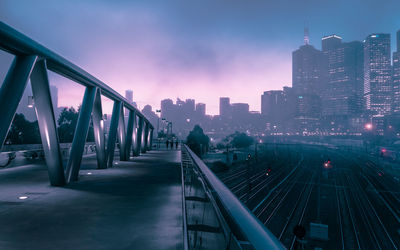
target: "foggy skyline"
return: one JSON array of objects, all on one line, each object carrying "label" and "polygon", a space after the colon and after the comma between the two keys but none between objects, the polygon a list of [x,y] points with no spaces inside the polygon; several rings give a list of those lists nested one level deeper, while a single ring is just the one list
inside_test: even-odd
[{"label": "foggy skyline", "polygon": [[[249,103],[251,110],[260,110],[260,96],[264,91],[280,89],[284,86],[291,86],[291,53],[303,43],[303,29],[306,24],[310,30],[310,44],[320,49],[322,36],[335,33],[343,37],[344,41],[363,40],[371,33],[391,33],[393,52],[395,33],[400,27],[400,19],[396,18],[396,14],[400,8],[400,2],[390,1],[384,5],[370,1],[337,1],[329,3],[325,1],[285,1],[269,3],[257,0],[251,4],[239,1],[229,2],[224,1],[201,3],[188,3],[181,1],[155,2],[137,1],[117,1],[110,3],[103,1],[39,1],[1,1],[0,6],[0,20],[8,24],[86,70],[122,94],[128,89],[133,89],[133,97],[140,107],[150,103],[154,110],[159,108],[161,99],[191,98],[207,104],[207,114],[218,114],[219,96],[229,96],[233,102]],[[60,77],[54,78],[51,74],[52,83],[58,86],[63,91],[59,98],[60,106],[78,105],[83,97],[73,88],[64,88],[70,82]],[[8,67],[7,60],[0,58],[1,78]]]}]

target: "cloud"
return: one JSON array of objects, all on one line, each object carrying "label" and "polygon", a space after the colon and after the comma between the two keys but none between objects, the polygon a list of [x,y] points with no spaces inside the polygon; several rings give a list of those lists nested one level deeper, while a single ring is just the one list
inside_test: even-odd
[{"label": "cloud", "polygon": [[[0,4],[0,15],[2,20],[80,66],[123,94],[126,89],[133,89],[134,97],[141,107],[148,103],[157,108],[162,98],[194,98],[198,102],[205,102],[209,113],[218,114],[218,97],[223,96],[231,96],[234,102],[248,102],[252,110],[260,110],[260,96],[264,90],[279,89],[284,85],[291,85],[291,52],[302,44],[303,29],[305,21],[309,23],[312,43],[318,48],[321,36],[338,32],[346,41],[363,39],[367,34],[378,31],[393,32],[400,27],[400,19],[396,18],[400,5],[398,1],[390,0],[385,4],[370,0],[354,0],[260,1],[219,0],[189,1],[178,0],[164,1],[96,1],[92,0],[80,1],[76,0],[54,1],[2,0]],[[65,103],[72,102],[75,95],[72,90],[60,95],[60,101]],[[67,88],[72,83],[57,79],[60,87]]]}]

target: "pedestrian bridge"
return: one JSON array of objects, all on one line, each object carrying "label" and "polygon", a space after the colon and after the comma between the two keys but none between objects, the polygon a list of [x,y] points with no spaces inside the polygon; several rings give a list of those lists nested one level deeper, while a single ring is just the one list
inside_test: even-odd
[{"label": "pedestrian bridge", "polygon": [[63,187],[56,187],[49,185],[46,164],[29,165],[0,170],[0,249],[183,249],[182,201],[180,167],[180,151],[176,150],[172,151],[160,150],[149,152],[128,161],[114,161],[114,168],[102,169],[97,169],[96,155],[89,155],[83,158],[78,181]]},{"label": "pedestrian bridge", "polygon": [[[139,110],[107,85],[77,66],[8,26],[0,22],[0,49],[14,54],[15,58],[0,89],[0,143],[3,144],[29,78],[31,83],[45,160],[36,164],[29,164],[0,170],[0,249],[284,249],[281,244],[186,145],[181,145],[179,149],[153,148],[153,126]],[[86,87],[74,136],[67,159],[61,153],[49,88],[48,69]],[[114,101],[110,127],[106,139],[101,106],[101,94]],[[94,125],[95,153],[83,155],[90,121]],[[123,107],[129,111],[127,125],[124,118]]]}]

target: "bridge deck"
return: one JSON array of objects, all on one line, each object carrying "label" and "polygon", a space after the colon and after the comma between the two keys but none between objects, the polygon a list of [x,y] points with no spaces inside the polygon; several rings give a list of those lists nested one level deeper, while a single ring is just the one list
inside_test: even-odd
[{"label": "bridge deck", "polygon": [[[51,187],[48,180],[46,167],[39,164],[0,170],[0,249],[182,249],[182,219],[180,170],[179,166],[180,151],[151,151],[128,162],[118,162],[114,168],[102,170],[95,170],[95,155],[84,158],[79,182],[74,183],[64,187]],[[20,196],[27,196],[27,199],[19,200]]]}]

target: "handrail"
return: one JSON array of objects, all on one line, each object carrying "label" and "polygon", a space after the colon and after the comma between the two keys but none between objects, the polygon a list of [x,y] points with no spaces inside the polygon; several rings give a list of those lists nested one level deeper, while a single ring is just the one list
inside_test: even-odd
[{"label": "handrail", "polygon": [[103,82],[76,65],[40,44],[2,22],[0,22],[0,49],[1,49],[15,55],[35,55],[47,60],[47,68],[52,71],[68,78],[84,86],[92,86],[97,87],[101,90],[103,95],[113,100],[121,101],[126,108],[133,111],[140,117],[141,117],[150,125],[151,129],[155,129],[153,126],[143,114],[126,99],[117,92]]},{"label": "handrail", "polygon": [[187,214],[186,210],[185,197],[185,189],[184,174],[182,162],[181,163],[181,175],[182,199],[182,211],[183,217],[182,215],[183,221],[183,229],[182,227],[183,233],[183,250],[189,250],[188,235],[187,224],[187,220],[186,216]]},{"label": "handrail", "polygon": [[[6,77],[0,89],[0,112],[2,119],[0,123],[0,151],[5,141],[7,134],[29,78],[31,85],[42,144],[51,185],[60,186],[78,179],[83,152],[91,120],[95,136],[96,152],[98,168],[102,169],[113,166],[115,148],[117,137],[120,145],[120,160],[125,161],[129,159],[132,149],[135,156],[145,152],[152,147],[152,134],[155,128],[144,115],[126,99],[107,85],[81,68],[0,21],[0,49],[15,55]],[[56,122],[50,91],[50,83],[48,77],[48,69],[86,87],[74,134],[69,158],[65,169],[62,162],[60,145],[57,133]],[[114,102],[107,143],[105,147],[104,124],[101,100],[101,96],[107,97]],[[124,107],[129,111],[128,123],[125,127]],[[135,145],[132,144],[134,139]]]},{"label": "handrail", "polygon": [[251,245],[256,249],[285,249],[281,242],[254,216],[248,208],[244,206],[241,202],[219,179],[191,149],[186,144],[184,146],[191,158],[212,189],[211,191],[217,196],[223,209],[229,217],[230,220],[234,222],[236,226],[246,238]]}]

